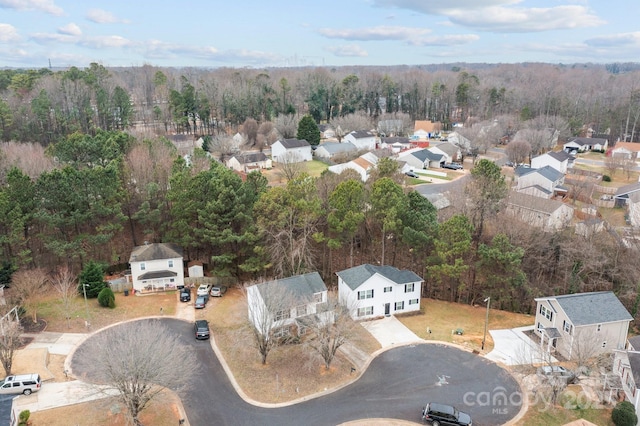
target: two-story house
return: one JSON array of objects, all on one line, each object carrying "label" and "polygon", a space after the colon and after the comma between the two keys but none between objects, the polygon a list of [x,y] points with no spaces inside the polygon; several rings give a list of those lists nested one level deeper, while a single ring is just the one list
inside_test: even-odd
[{"label": "two-story house", "polygon": [[292,139],[282,139],[275,142],[271,145],[271,153],[273,162],[286,163],[294,163],[308,161],[312,161],[312,152],[311,145],[306,140]]},{"label": "two-story house", "polygon": [[154,243],[135,247],[132,251],[129,260],[131,271],[132,282],[134,293],[139,293],[172,290],[184,286],[183,249],[177,245],[170,243]]},{"label": "two-story house", "polygon": [[377,266],[369,264],[365,264],[337,272],[339,297],[340,303],[350,310],[352,318],[358,320],[393,314],[416,311],[420,309],[421,286],[423,279],[413,272],[408,270],[400,270],[391,266]]},{"label": "two-story house", "polygon": [[556,351],[569,360],[582,345],[588,344],[595,354],[609,352],[618,349],[624,349],[626,345],[629,325],[633,318],[613,292],[603,291],[536,298],[536,313],[535,324],[541,347],[544,351],[552,353]]},{"label": "two-story house", "polygon": [[271,335],[278,337],[305,334],[305,321],[312,316],[323,321],[329,321],[333,318],[331,312],[326,312],[321,308],[326,304],[328,296],[327,288],[318,272],[301,275],[266,282],[247,287],[248,318],[256,329],[261,335]]},{"label": "two-story house", "polygon": [[549,166],[563,174],[566,174],[568,168],[573,166],[574,157],[564,151],[551,151],[544,154],[531,158],[531,167],[535,169],[540,169],[546,166]]},{"label": "two-story house", "polygon": [[371,151],[376,149],[376,137],[372,132],[368,131],[353,131],[348,134],[344,136],[343,141],[352,143],[358,150],[367,150]]},{"label": "two-story house", "polygon": [[530,168],[524,173],[519,176],[517,182],[516,191],[543,198],[551,198],[556,195],[565,195],[569,189],[563,186],[565,175],[551,166],[545,166],[539,169]]}]

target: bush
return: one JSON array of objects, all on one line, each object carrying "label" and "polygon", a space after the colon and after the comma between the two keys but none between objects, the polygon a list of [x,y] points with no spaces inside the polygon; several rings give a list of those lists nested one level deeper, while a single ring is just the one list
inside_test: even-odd
[{"label": "bush", "polygon": [[602,181],[603,180],[605,182],[611,182],[611,177],[607,175],[603,175]]},{"label": "bush", "polygon": [[86,298],[96,298],[99,294],[101,290],[107,287],[107,284],[104,280],[104,270],[101,265],[93,261],[89,261],[80,274],[79,278],[78,293],[82,296],[86,291]]},{"label": "bush", "polygon": [[103,289],[102,289],[98,295],[98,301],[100,305],[100,306],[104,307],[115,308],[115,296],[111,288],[107,287]]},{"label": "bush", "polygon": [[636,426],[638,419],[634,407],[631,403],[627,401],[623,401],[616,405],[612,412],[612,419],[613,423],[617,426]]},{"label": "bush", "polygon": [[27,425],[30,417],[30,410],[24,410],[19,413],[19,425]]}]

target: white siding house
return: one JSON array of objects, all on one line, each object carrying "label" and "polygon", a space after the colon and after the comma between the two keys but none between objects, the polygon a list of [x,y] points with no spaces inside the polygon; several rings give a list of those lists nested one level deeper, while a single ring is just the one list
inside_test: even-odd
[{"label": "white siding house", "polygon": [[539,169],[531,169],[526,173],[519,176],[518,179],[516,189],[519,192],[526,192],[532,195],[541,196],[545,198],[550,198],[559,193],[565,194],[568,190],[563,186],[565,175],[550,166],[545,166]]},{"label": "white siding house", "polygon": [[327,142],[320,144],[314,152],[314,154],[317,158],[330,159],[336,155],[342,153],[352,153],[357,151],[357,149],[354,145],[349,142],[344,142],[340,143],[336,142]]},{"label": "white siding house", "polygon": [[574,215],[574,211],[572,207],[560,201],[548,199],[518,192],[510,191],[507,200],[507,213],[532,226],[541,228],[546,231],[559,230],[569,225]]},{"label": "white siding house", "polygon": [[131,253],[129,261],[131,268],[132,283],[134,292],[137,293],[172,290],[184,286],[183,252],[181,247],[174,244],[166,243],[154,243],[135,247]]},{"label": "white siding house", "polygon": [[565,151],[552,151],[535,157],[531,159],[531,167],[536,169],[540,169],[546,166],[549,166],[561,173],[566,174],[568,168],[572,165],[573,161],[573,157]]},{"label": "white siding house", "polygon": [[332,316],[331,312],[325,312],[322,308],[327,302],[327,288],[318,272],[301,275],[262,283],[247,287],[247,293],[248,315],[249,319],[259,333],[263,334],[272,334],[277,337],[300,334],[304,334],[304,323],[314,316],[323,321],[331,320]]},{"label": "white siding house", "polygon": [[634,405],[637,414],[640,414],[640,336],[629,337],[626,349],[614,352],[613,372],[617,374],[620,378],[626,399]]},{"label": "white siding house", "polygon": [[536,298],[536,328],[542,350],[550,353],[557,352],[569,360],[586,345],[593,348],[594,354],[610,352],[617,349],[624,349],[626,345],[629,325],[633,318],[612,291],[582,293]]},{"label": "white siding house", "polygon": [[358,150],[375,150],[376,146],[376,138],[374,134],[369,131],[354,131],[344,136],[343,141],[349,142],[353,144]]},{"label": "white siding house", "polygon": [[339,174],[348,169],[356,171],[360,176],[363,182],[367,180],[371,172],[375,169],[377,162],[377,158],[373,153],[369,153],[349,162],[335,165],[329,167],[328,170],[333,173]]},{"label": "white siding house", "polygon": [[226,163],[227,167],[237,171],[249,173],[254,170],[265,169],[270,169],[272,166],[272,162],[263,152],[257,152],[255,153],[248,153],[233,155]]},{"label": "white siding house", "polygon": [[420,310],[421,285],[423,280],[418,275],[411,271],[398,269],[391,266],[377,266],[366,264],[337,272],[340,303],[350,309],[352,318],[359,320],[387,315],[416,311]]},{"label": "white siding house", "polygon": [[277,141],[271,145],[271,153],[273,161],[283,163],[292,163],[308,161],[312,161],[312,152],[310,144],[306,140],[290,139],[283,139]]}]

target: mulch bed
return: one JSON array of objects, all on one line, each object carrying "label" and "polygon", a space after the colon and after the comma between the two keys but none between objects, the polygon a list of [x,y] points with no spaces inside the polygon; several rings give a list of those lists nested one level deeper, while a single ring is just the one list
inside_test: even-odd
[{"label": "mulch bed", "polygon": [[31,317],[21,318],[20,323],[25,333],[39,333],[45,330],[47,326],[47,322],[43,319],[39,318],[36,323],[33,322]]}]

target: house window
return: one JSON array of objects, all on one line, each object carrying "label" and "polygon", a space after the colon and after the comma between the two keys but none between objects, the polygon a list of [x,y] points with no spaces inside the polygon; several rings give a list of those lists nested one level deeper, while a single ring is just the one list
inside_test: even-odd
[{"label": "house window", "polygon": [[281,310],[276,312],[274,322],[280,321],[285,319],[289,319],[290,317],[290,310],[286,309],[288,310]]},{"label": "house window", "polygon": [[276,328],[273,333],[274,337],[279,338],[285,337],[289,335],[290,334],[289,331],[288,327],[278,327],[280,328]]},{"label": "house window", "polygon": [[298,317],[303,316],[307,314],[307,305],[302,305],[297,307],[296,308],[296,317]]},{"label": "house window", "polygon": [[553,312],[549,309],[544,306],[541,305],[540,308],[540,314],[544,317],[550,321],[552,321],[553,317]]},{"label": "house window", "polygon": [[573,328],[571,324],[565,320],[563,322],[563,330],[567,333],[571,335],[572,333],[572,328]]},{"label": "house window", "polygon": [[537,325],[537,329],[539,332],[543,332],[542,331],[544,328],[540,322],[538,322]]},{"label": "house window", "polygon": [[392,286],[387,286],[389,287],[384,287],[384,293],[392,292],[393,289]]},{"label": "house window", "polygon": [[175,280],[174,278],[170,278],[170,282],[172,283],[176,281]]},{"label": "house window", "polygon": [[360,291],[358,293],[358,300],[362,300],[370,298],[373,298],[374,291],[372,289],[368,290]]},{"label": "house window", "polygon": [[357,316],[360,317],[364,316],[373,315],[373,306],[368,306],[370,307],[366,307],[360,308],[358,309]]},{"label": "house window", "polygon": [[140,270],[143,271],[147,268],[146,267],[145,263],[140,263]]},{"label": "house window", "polygon": [[409,305],[414,305],[419,303],[419,299],[410,299],[409,301]]},{"label": "house window", "polygon": [[412,292],[414,291],[415,285],[414,283],[410,284],[406,284],[405,287],[405,293]]},{"label": "house window", "polygon": [[404,301],[400,301],[395,303],[395,309],[396,311],[405,309],[404,308]]},{"label": "house window", "polygon": [[314,293],[314,302],[317,303],[322,303],[323,299],[323,294],[321,293]]},{"label": "house window", "polygon": [[598,324],[596,330],[598,332],[602,331],[601,330],[601,324]]}]

